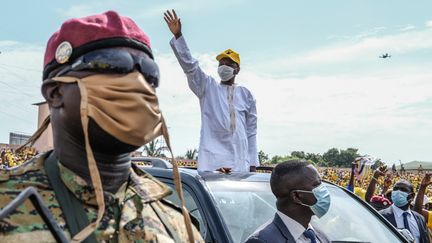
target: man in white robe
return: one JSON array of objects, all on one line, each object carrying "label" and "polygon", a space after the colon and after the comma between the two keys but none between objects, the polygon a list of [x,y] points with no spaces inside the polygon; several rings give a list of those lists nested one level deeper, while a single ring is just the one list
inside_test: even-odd
[{"label": "man in white robe", "polygon": [[233,171],[238,172],[254,171],[259,164],[256,144],[257,124],[256,102],[250,91],[246,88],[235,83],[235,78],[240,70],[240,59],[239,54],[230,49],[223,52],[216,57],[219,62],[218,73],[221,81],[217,82],[214,78],[204,73],[197,60],[192,57],[181,31],[181,23],[174,10],[166,12],[164,18],[174,36],[170,44],[187,78],[189,87],[199,99],[201,111],[201,121],[200,142],[198,154],[198,171],[213,171],[217,170],[225,172]]}]

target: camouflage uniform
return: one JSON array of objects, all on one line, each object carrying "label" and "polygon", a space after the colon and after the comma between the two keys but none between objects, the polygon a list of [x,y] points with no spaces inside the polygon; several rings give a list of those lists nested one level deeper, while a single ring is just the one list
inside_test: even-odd
[{"label": "camouflage uniform", "polygon": [[[131,169],[130,179],[122,185],[116,194],[105,192],[106,210],[98,228],[95,232],[96,239],[100,242],[174,242],[166,230],[164,225],[157,215],[155,210],[165,213],[172,226],[182,239],[187,239],[187,233],[182,215],[176,207],[163,199],[172,192],[168,187],[148,174],[138,170]],[[47,177],[44,167],[44,162],[47,154],[44,154],[11,171],[0,171],[0,206],[5,206],[20,193],[22,189],[31,186],[35,187],[52,213],[60,227],[64,230],[66,237],[70,240],[70,235],[66,226],[64,216]],[[27,201],[9,216],[0,221],[0,242],[26,242],[30,241],[45,242],[55,242],[51,233],[28,199]],[[59,167],[61,178],[67,188],[82,202],[89,221],[95,220],[97,215],[96,199],[91,186],[83,179],[59,163]],[[194,227],[195,241],[204,242],[198,232]]]}]

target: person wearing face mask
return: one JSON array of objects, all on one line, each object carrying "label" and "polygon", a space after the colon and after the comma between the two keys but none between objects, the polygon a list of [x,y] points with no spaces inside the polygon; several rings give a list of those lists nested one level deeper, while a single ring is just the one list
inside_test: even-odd
[{"label": "person wearing face mask", "polygon": [[203,72],[197,60],[192,57],[181,30],[181,22],[174,10],[165,12],[164,17],[170,30],[174,36],[170,42],[172,48],[187,78],[189,87],[199,100],[201,111],[201,123],[200,140],[198,156],[198,171],[213,171],[218,170],[224,172],[235,171],[239,172],[254,171],[259,164],[256,141],[257,129],[257,118],[256,103],[254,98],[249,90],[235,82],[236,77],[240,70],[240,55],[231,49],[226,50],[215,58],[219,63],[218,72],[220,82]]},{"label": "person wearing face mask", "polygon": [[393,226],[400,229],[404,229],[408,230],[415,239],[415,242],[420,243],[429,243],[428,233],[424,217],[420,214],[414,211],[410,210],[410,204],[413,199],[415,194],[411,183],[405,180],[399,180],[394,186],[392,192],[391,197],[393,204],[389,207],[378,212],[393,225]]},{"label": "person wearing face mask", "polygon": [[[150,47],[149,37],[128,17],[121,16],[112,10],[101,14],[68,20],[52,35],[47,44],[44,61],[42,93],[50,108],[50,115],[29,142],[34,142],[51,123],[53,131],[54,149],[13,170],[0,172],[0,207],[7,206],[25,187],[33,187],[40,195],[43,203],[64,234],[62,240],[69,242],[204,242],[194,226],[183,204],[182,211],[163,198],[172,193],[169,188],[132,164],[128,154],[159,136],[163,136],[169,147],[169,140],[165,122],[159,107],[156,92],[159,82],[159,70]],[[11,213],[0,219],[0,242],[55,242],[53,235],[28,199]],[[181,186],[178,190],[181,199]]]},{"label": "person wearing face mask", "polygon": [[427,208],[425,207],[429,204],[429,200],[425,194],[428,186],[432,184],[432,179],[431,181],[432,174],[428,173],[426,173],[421,182],[418,191],[417,190],[417,195],[414,201],[415,203],[413,209],[415,211],[419,213],[420,214],[422,214],[425,219],[429,232],[429,237],[432,238],[432,213],[431,208]]},{"label": "person wearing face mask", "polygon": [[320,175],[313,165],[304,160],[291,160],[279,164],[275,167],[271,175],[270,182],[271,189],[277,200],[276,203],[277,211],[274,218],[257,229],[246,241],[246,243],[284,242],[289,243],[305,242],[310,243],[325,243],[330,242],[325,233],[310,224],[312,216],[320,218],[326,214],[330,208],[331,200],[329,192],[325,185],[322,184]]}]

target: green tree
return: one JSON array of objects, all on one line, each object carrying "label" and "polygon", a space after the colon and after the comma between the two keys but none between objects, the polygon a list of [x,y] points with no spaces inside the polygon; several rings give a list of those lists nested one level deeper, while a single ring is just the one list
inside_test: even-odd
[{"label": "green tree", "polygon": [[340,150],[340,156],[339,163],[339,167],[343,167],[350,168],[352,163],[355,159],[356,158],[360,156],[357,152],[358,152],[358,149],[354,148],[348,148],[345,150]]},{"label": "green tree", "polygon": [[142,152],[145,152],[146,156],[155,157],[166,157],[164,153],[168,148],[167,147],[162,139],[156,138],[158,139],[155,139],[144,146],[144,151]]},{"label": "green tree", "polygon": [[185,158],[191,160],[196,160],[197,156],[198,153],[196,149],[188,149],[185,155]]},{"label": "green tree", "polygon": [[264,151],[260,150],[258,153],[258,157],[260,164],[262,164],[266,162],[268,162],[269,158],[268,154],[264,153]]},{"label": "green tree", "polygon": [[316,165],[323,166],[327,165],[326,164],[321,155],[320,154],[308,153],[307,153],[305,157],[305,159],[306,159],[313,162]]},{"label": "green tree", "polygon": [[272,157],[270,161],[271,164],[276,164],[290,160],[294,159],[298,159],[289,155],[282,156],[276,155]]},{"label": "green tree", "polygon": [[281,162],[282,157],[278,155],[276,155],[272,157],[270,161],[271,164],[276,164],[280,162]]},{"label": "green tree", "polygon": [[360,156],[358,153],[358,149],[354,148],[348,148],[345,150],[339,150],[336,148],[332,148],[327,151],[327,152],[323,154],[322,159],[323,159],[325,164],[329,166],[338,167],[344,167],[349,168],[351,167],[351,163],[353,162],[355,158]]},{"label": "green tree", "polygon": [[306,155],[304,151],[295,151],[291,152],[291,157],[299,158],[300,159],[306,159]]},{"label": "green tree", "polygon": [[324,160],[328,165],[329,166],[337,166],[339,158],[339,150],[336,148],[332,148],[325,152],[322,156]]}]

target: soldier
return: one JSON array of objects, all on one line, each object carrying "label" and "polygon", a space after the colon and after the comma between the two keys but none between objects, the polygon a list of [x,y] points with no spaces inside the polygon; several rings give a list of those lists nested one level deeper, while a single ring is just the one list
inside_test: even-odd
[{"label": "soldier", "polygon": [[[168,187],[132,165],[128,154],[162,134],[169,144],[165,122],[159,109],[155,89],[159,83],[159,71],[151,51],[149,38],[130,18],[119,16],[114,10],[102,14],[67,20],[48,41],[44,61],[42,93],[50,107],[51,115],[30,140],[34,141],[51,122],[53,130],[54,149],[27,162],[22,166],[13,170],[0,172],[0,206],[4,207],[26,187],[35,187],[60,227],[72,242],[184,242],[203,241],[195,227],[190,227],[190,218],[183,205],[183,213],[163,198],[172,193]],[[53,242],[54,238],[30,202],[26,202],[0,221],[0,242]]]}]

